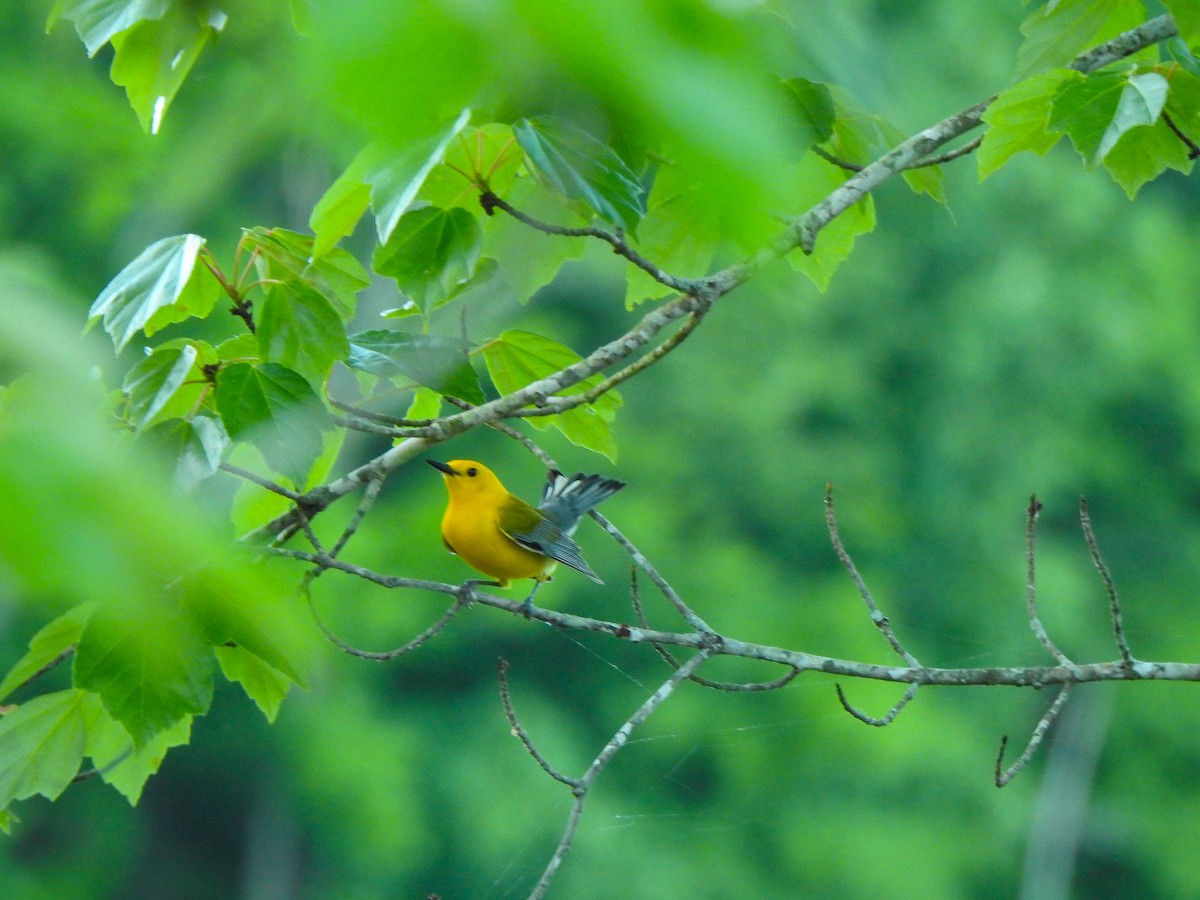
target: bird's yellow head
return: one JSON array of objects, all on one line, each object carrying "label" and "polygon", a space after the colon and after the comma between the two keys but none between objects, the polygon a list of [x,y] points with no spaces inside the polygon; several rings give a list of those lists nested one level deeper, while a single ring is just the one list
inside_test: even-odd
[{"label": "bird's yellow head", "polygon": [[487,497],[493,495],[507,495],[507,491],[494,473],[481,463],[471,460],[453,460],[447,463],[427,459],[429,464],[443,473],[443,478],[450,496],[452,500]]}]

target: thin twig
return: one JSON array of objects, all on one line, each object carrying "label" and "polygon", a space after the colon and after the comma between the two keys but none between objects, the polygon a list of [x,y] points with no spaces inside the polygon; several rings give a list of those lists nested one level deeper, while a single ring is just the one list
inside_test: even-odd
[{"label": "thin twig", "polygon": [[263,488],[286,498],[295,503],[303,502],[303,495],[298,493],[253,472],[227,462],[221,462],[219,468],[223,471],[249,481]]},{"label": "thin twig", "polygon": [[1189,150],[1188,157],[1191,161],[1200,157],[1200,146],[1181,130],[1167,112],[1164,109],[1161,114],[1163,120],[1174,133],[1185,145]]},{"label": "thin twig", "polygon": [[1071,661],[1057,646],[1048,635],[1038,615],[1037,605],[1035,536],[1037,518],[1043,506],[1034,494],[1030,499],[1027,511],[1026,540],[1026,557],[1027,569],[1026,598],[1027,616],[1032,632],[1042,645],[1063,665],[1070,665]]},{"label": "thin twig", "polygon": [[672,672],[668,678],[630,717],[615,733],[572,789],[575,799],[563,834],[541,877],[530,894],[530,900],[537,900],[545,895],[550,883],[569,851],[581,816],[586,798],[595,781],[612,758],[626,745],[633,730],[641,724],[686,680],[708,659],[713,651],[705,647],[678,669]]},{"label": "thin twig", "polygon": [[359,418],[393,426],[397,428],[423,428],[431,425],[437,420],[431,419],[406,419],[372,411],[332,397],[328,397],[330,404],[336,408],[349,413]]},{"label": "thin twig", "polygon": [[605,517],[594,509],[589,511],[589,515],[606,531],[631,558],[636,565],[647,575],[663,595],[675,608],[689,625],[701,633],[714,637],[718,633],[708,625],[680,596],[637,547],[627,538]]},{"label": "thin twig", "polygon": [[443,615],[430,626],[403,645],[388,651],[368,651],[353,646],[339,638],[327,625],[318,612],[310,587],[310,583],[306,580],[301,587],[301,592],[305,595],[310,612],[316,624],[326,638],[345,653],[360,658],[380,662],[393,660],[418,648],[445,629],[448,624],[467,604],[462,597],[456,596],[453,602]]},{"label": "thin twig", "polygon": [[861,172],[865,166],[848,161],[831,153],[819,145],[813,145],[812,149],[814,153],[826,161],[837,167],[850,172],[857,173]]},{"label": "thin twig", "polygon": [[13,688],[13,692],[25,687],[37,680],[71,657],[75,651],[77,646],[76,644],[71,644],[18,685]]},{"label": "thin twig", "polygon": [[1122,657],[1126,664],[1133,666],[1134,660],[1124,631],[1121,607],[1114,581],[1098,547],[1090,519],[1088,504],[1085,497],[1080,497],[1080,520],[1086,543],[1093,562],[1104,584],[1110,603],[1110,613],[1115,642]]},{"label": "thin twig", "polygon": [[915,683],[910,684],[901,698],[882,718],[873,717],[853,706],[848,700],[840,684],[835,683],[836,692],[843,709],[857,719],[869,725],[877,727],[883,727],[891,724],[902,710],[916,695],[919,685]]},{"label": "thin twig", "polygon": [[953,161],[974,151],[981,145],[983,137],[981,136],[961,146],[937,155],[929,156],[915,162],[906,167],[906,171],[919,168],[941,165]]},{"label": "thin twig", "polygon": [[897,655],[912,667],[919,667],[920,663],[902,644],[892,631],[889,620],[882,612],[877,605],[852,559],[846,550],[841,539],[834,509],[832,483],[826,485],[825,504],[825,511],[827,527],[835,553],[851,578],[868,609],[871,619]]},{"label": "thin twig", "polygon": [[131,747],[121,753],[105,766],[89,769],[81,772],[77,774],[71,779],[73,783],[79,783],[104,774],[110,771],[118,765],[126,760],[133,752]]},{"label": "thin twig", "polygon": [[539,220],[517,209],[490,191],[484,191],[480,197],[480,204],[488,215],[493,215],[495,209],[499,209],[526,225],[545,234],[569,237],[592,237],[608,243],[616,253],[647,273],[654,280],[679,293],[692,293],[696,281],[671,275],[665,272],[631,247],[620,230],[612,231],[593,226],[573,228],[560,226]]},{"label": "thin twig", "polygon": [[1015,762],[1007,770],[1003,769],[1003,759],[1008,740],[1007,735],[1002,737],[995,765],[994,784],[1001,789],[1017,774],[1023,769],[1040,745],[1046,733],[1065,705],[1068,699],[1073,685],[1065,684],[1050,707],[1049,707],[1036,726],[1025,749]]},{"label": "thin twig", "polygon": [[505,714],[511,726],[513,735],[521,741],[527,751],[543,770],[552,778],[574,789],[582,786],[582,781],[560,773],[551,766],[532,741],[518,719],[512,703],[507,677],[508,663],[504,658],[498,658],[497,665],[500,694]]},{"label": "thin twig", "polygon": [[357,531],[369,509],[373,506],[383,487],[384,477],[382,476],[368,482],[362,499],[354,514],[336,543],[329,553],[330,557],[338,557],[348,541]]}]

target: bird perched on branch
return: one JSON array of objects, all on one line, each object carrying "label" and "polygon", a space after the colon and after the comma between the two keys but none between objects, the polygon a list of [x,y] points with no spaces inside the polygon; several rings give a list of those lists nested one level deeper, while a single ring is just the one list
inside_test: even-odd
[{"label": "bird perched on branch", "polygon": [[447,463],[429,460],[429,464],[441,471],[450,498],[440,527],[445,546],[477,570],[495,579],[496,586],[507,588],[514,579],[533,578],[535,583],[524,604],[527,617],[537,589],[550,578],[558,563],[572,567],[598,583],[603,583],[583,558],[580,549],[571,537],[585,513],[626,485],[622,481],[578,473],[569,477],[551,469],[536,508],[508,492],[495,474],[483,464],[470,460],[454,460]]}]

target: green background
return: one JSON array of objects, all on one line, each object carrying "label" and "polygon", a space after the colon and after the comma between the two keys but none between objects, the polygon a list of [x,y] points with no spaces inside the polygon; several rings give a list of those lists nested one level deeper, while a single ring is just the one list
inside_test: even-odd
[{"label": "green background", "polygon": [[[846,658],[892,662],[828,544],[821,500],[833,482],[845,541],[900,637],[925,665],[1034,665],[1048,661],[1024,621],[1024,509],[1032,492],[1045,502],[1038,553],[1041,613],[1053,638],[1078,662],[1114,658],[1104,593],[1080,537],[1075,505],[1086,494],[1101,545],[1123,596],[1128,636],[1141,659],[1197,660],[1194,579],[1200,568],[1200,324],[1195,299],[1199,191],[1194,180],[1168,172],[1131,203],[1103,172],[1086,172],[1066,142],[1041,160],[1026,154],[980,185],[970,158],[947,167],[948,211],[895,182],[877,192],[879,222],[823,295],[781,263],[722,301],[680,351],[624,387],[617,465],[547,437],[562,467],[615,474],[631,485],[603,509],[712,625],[733,637]],[[1053,694],[1004,688],[925,689],[890,728],[870,729],[841,711],[830,678],[806,674],[778,693],[722,695],[687,684],[656,714],[602,776],[551,896],[1054,897],[1063,871],[1074,896],[1198,897],[1196,704],[1190,685],[1084,685],[1031,766],[1003,791],[991,784],[1001,734],[1013,759]],[[650,649],[548,628],[475,607],[418,653],[381,666],[319,648],[308,690],[294,692],[271,727],[237,688],[224,683],[188,746],[172,751],[135,810],[98,780],[71,787],[57,803],[24,802],[15,834],[0,841],[0,895],[8,897],[515,897],[527,894],[559,837],[571,799],[512,738],[498,698],[495,658],[508,658],[514,705],[542,752],[561,769],[578,774],[668,671]],[[0,8],[0,271],[9,285],[32,283],[77,325],[104,283],[153,239],[194,230],[228,256],[242,226],[305,227],[312,205],[365,139],[347,119],[396,113],[388,92],[350,108],[361,73],[316,54],[277,3],[238,3],[220,41],[206,52],[154,138],[146,136],[107,73],[107,50],[89,61],[67,23],[43,35],[46,4],[21,0]],[[791,15],[805,24],[793,73],[842,84],[908,134],[1009,84],[1022,5],[878,2],[795,3]],[[349,550],[353,562],[391,574],[458,582],[468,570],[442,550],[436,530],[445,495],[435,473],[418,464],[397,472]],[[474,312],[477,334],[530,326],[583,351],[628,327],[620,261],[595,248],[530,303]],[[315,587],[325,619],[348,642],[377,650],[399,645],[442,612],[440,596],[388,591],[330,572]],[[631,619],[623,554],[586,522],[578,536],[605,587],[565,572],[538,602],[603,619]],[[540,467],[512,441],[480,431],[433,454],[485,459],[517,494],[534,497]],[[44,618],[37,604],[17,604],[19,574],[0,572],[0,659],[15,660]],[[47,330],[46,344],[115,373],[101,340]],[[843,683],[853,703],[880,715],[901,693],[888,685]],[[480,63],[448,34],[430,82]],[[778,670],[724,660],[705,669],[710,678],[771,679]],[[65,546],[77,539],[81,510],[51,491]],[[363,296],[363,328],[397,297],[383,282]],[[628,33],[622,59],[656,52],[653,33]],[[383,451],[383,439],[352,437],[346,462]],[[519,115],[562,101],[551,80]],[[650,602],[656,623],[678,627],[666,604]],[[581,45],[580,70],[600,65]],[[0,359],[5,382],[20,365]]]}]

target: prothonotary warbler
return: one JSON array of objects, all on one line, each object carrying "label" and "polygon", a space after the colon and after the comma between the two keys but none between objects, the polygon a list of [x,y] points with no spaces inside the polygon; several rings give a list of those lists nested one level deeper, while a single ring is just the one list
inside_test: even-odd
[{"label": "prothonotary warbler", "polygon": [[472,567],[495,579],[498,587],[508,587],[513,579],[532,578],[535,583],[524,604],[527,616],[535,593],[542,583],[549,580],[558,562],[572,567],[598,583],[603,583],[582,557],[579,546],[570,538],[585,513],[626,485],[622,481],[579,473],[568,477],[551,469],[536,508],[508,492],[495,474],[483,464],[470,460],[453,460],[448,463],[428,460],[429,464],[441,471],[450,497],[440,528],[445,546]]}]

